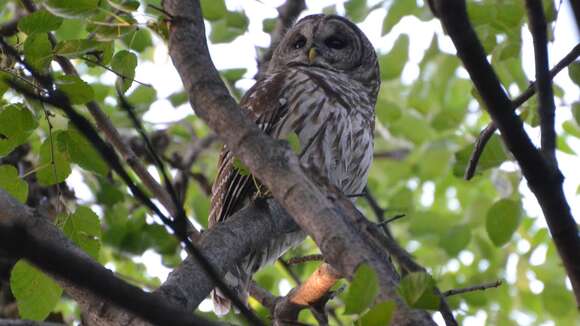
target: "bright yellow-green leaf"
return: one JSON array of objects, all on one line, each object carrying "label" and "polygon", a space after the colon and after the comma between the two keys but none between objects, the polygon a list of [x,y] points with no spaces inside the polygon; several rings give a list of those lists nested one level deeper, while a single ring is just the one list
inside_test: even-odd
[{"label": "bright yellow-green leaf", "polygon": [[74,214],[70,215],[66,221],[63,230],[66,236],[72,240],[77,245],[91,256],[96,259],[98,258],[99,251],[101,244],[100,240],[101,236],[101,230],[98,216],[89,208],[84,206],[79,206]]},{"label": "bright yellow-green leaf", "polygon": [[396,305],[394,301],[385,301],[374,306],[358,320],[357,319],[356,326],[384,326],[389,325],[393,315]]},{"label": "bright yellow-green leaf", "polygon": [[438,309],[440,300],[435,291],[435,282],[431,275],[424,272],[413,272],[404,276],[399,285],[398,292],[408,305],[413,308],[434,310]]},{"label": "bright yellow-green leaf", "polygon": [[407,34],[401,34],[394,43],[393,47],[389,53],[385,55],[379,56],[379,62],[381,73],[381,80],[388,80],[396,78],[401,75],[404,67],[408,60],[409,42],[409,38]]},{"label": "bright yellow-green leaf", "polygon": [[19,312],[20,318],[40,321],[45,319],[55,307],[61,297],[62,289],[50,278],[33,266],[23,260],[19,260],[14,266],[10,275],[10,286],[12,294],[15,296]]},{"label": "bright yellow-green leaf", "polygon": [[498,201],[488,210],[486,220],[486,231],[491,241],[498,247],[502,246],[511,240],[514,233],[517,229],[522,218],[522,208],[519,202],[509,199],[502,199]]},{"label": "bright yellow-green leaf", "polygon": [[348,315],[353,314],[359,314],[366,310],[373,302],[379,291],[378,277],[373,269],[368,264],[363,264],[357,268],[350,285],[344,297],[345,305],[345,309],[344,314]]},{"label": "bright yellow-green leaf", "polygon": [[117,79],[116,83],[116,87],[122,91],[122,92],[126,92],[132,84],[135,76],[135,70],[137,66],[137,56],[129,51],[123,50],[116,53],[113,58],[111,63],[111,67],[116,73],[120,75]]},{"label": "bright yellow-green leaf", "polygon": [[200,2],[204,18],[210,21],[214,21],[220,19],[226,15],[227,11],[224,0],[201,0]]}]

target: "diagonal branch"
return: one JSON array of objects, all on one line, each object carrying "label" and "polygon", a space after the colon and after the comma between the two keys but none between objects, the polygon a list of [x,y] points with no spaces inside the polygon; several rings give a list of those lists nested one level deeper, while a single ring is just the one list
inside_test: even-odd
[{"label": "diagonal branch", "polygon": [[536,88],[538,95],[538,110],[540,118],[541,142],[541,151],[548,164],[557,167],[557,162],[555,154],[556,146],[555,117],[555,108],[554,97],[551,79],[549,73],[549,64],[547,44],[548,40],[547,33],[547,26],[543,8],[542,1],[526,0],[526,6],[528,14],[528,20],[533,40],[535,60]]},{"label": "diagonal branch", "polygon": [[[3,253],[16,258],[24,258],[55,277],[79,303],[91,299],[100,303],[104,300],[124,309],[154,324],[165,325],[216,325],[171,305],[158,294],[147,293],[132,285],[118,278],[71,243],[57,227],[49,220],[36,214],[32,209],[20,203],[4,191],[0,190],[0,245]],[[89,289],[91,293],[82,293],[84,289]]]},{"label": "diagonal branch", "polygon": [[[474,177],[478,163],[487,143],[497,129],[496,124],[492,121],[483,129],[475,142],[473,151],[471,155],[465,172],[464,179],[469,180]],[[572,63],[580,56],[580,44],[577,44],[573,49],[552,68],[549,72],[550,78],[554,78],[557,74]],[[536,80],[529,85],[527,89],[512,101],[512,109],[515,110],[532,97],[536,92]]]},{"label": "diagonal branch", "polygon": [[577,303],[580,303],[580,261],[577,256],[580,251],[580,239],[577,226],[564,195],[562,187],[563,177],[557,167],[547,163],[528,137],[524,130],[522,122],[513,111],[511,102],[502,87],[486,56],[485,52],[474,30],[469,21],[464,0],[437,0],[435,5],[445,29],[451,38],[457,50],[458,54],[483,100],[490,115],[500,131],[503,141],[516,159],[530,187],[542,209],[555,244],[573,288]]},{"label": "diagonal branch", "polygon": [[366,263],[376,270],[379,279],[380,289],[379,300],[393,299],[398,305],[394,319],[396,325],[413,325],[434,324],[427,312],[413,310],[406,306],[395,290],[399,279],[384,250],[359,227],[365,223],[360,215],[351,215],[358,211],[346,197],[336,190],[319,188],[325,183],[319,180],[315,182],[303,172],[298,159],[286,142],[275,140],[263,134],[240,109],[228,92],[210,58],[206,41],[204,25],[199,2],[191,0],[165,0],[163,9],[171,15],[169,46],[170,55],[187,91],[192,106],[199,117],[205,121],[244,164],[266,185],[273,195],[303,230],[307,232],[315,241],[328,262],[343,275],[349,279],[360,264]]}]

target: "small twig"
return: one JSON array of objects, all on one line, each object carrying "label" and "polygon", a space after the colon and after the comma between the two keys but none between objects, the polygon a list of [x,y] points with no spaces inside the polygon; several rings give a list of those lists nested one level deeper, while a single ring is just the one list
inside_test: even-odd
[{"label": "small twig", "polygon": [[98,66],[104,69],[113,73],[119,77],[136,83],[146,87],[152,88],[154,87],[150,84],[139,81],[133,78],[130,78],[122,74],[117,72],[111,68],[97,61],[90,59],[86,56],[83,56],[80,58],[90,63]]},{"label": "small twig", "polygon": [[287,264],[290,265],[302,264],[306,262],[316,261],[320,261],[324,260],[324,259],[323,255],[319,254],[313,254],[315,255],[310,255],[298,257],[295,257],[288,259]]},{"label": "small twig", "polygon": [[[494,122],[490,122],[481,132],[475,142],[473,151],[468,162],[464,177],[465,180],[469,180],[473,178],[480,158],[487,143],[498,128]],[[554,78],[557,74],[577,59],[580,54],[580,44],[577,44],[573,49],[552,68],[549,72],[550,78]],[[527,89],[512,101],[512,109],[516,109],[522,105],[536,93],[536,81],[530,83]]]},{"label": "small twig", "polygon": [[395,221],[404,217],[406,217],[406,214],[398,214],[390,218],[379,223],[378,222],[378,226],[383,226]]},{"label": "small twig", "polygon": [[478,285],[464,288],[454,289],[449,290],[442,293],[443,296],[447,297],[460,294],[477,291],[483,291],[492,288],[496,288],[503,284],[501,280],[497,280],[497,281]]},{"label": "small twig", "polygon": [[363,192],[361,193],[349,194],[345,195],[349,198],[356,198],[365,196],[365,193]]}]

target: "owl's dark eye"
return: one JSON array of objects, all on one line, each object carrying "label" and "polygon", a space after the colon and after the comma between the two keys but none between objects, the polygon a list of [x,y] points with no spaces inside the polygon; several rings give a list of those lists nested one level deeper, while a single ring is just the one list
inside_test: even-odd
[{"label": "owl's dark eye", "polygon": [[328,47],[332,49],[344,49],[342,48],[346,47],[347,43],[345,40],[335,36],[330,36],[332,37],[328,37],[324,42],[324,44]]},{"label": "owl's dark eye", "polygon": [[300,36],[294,41],[293,46],[296,49],[300,49],[304,47],[306,43],[306,38],[304,36]]}]

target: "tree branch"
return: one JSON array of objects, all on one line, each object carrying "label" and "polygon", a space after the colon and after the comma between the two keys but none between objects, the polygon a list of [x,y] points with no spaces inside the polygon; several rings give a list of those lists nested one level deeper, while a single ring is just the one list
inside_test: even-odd
[{"label": "tree branch", "polygon": [[272,308],[273,313],[274,325],[284,325],[290,321],[296,321],[301,310],[308,307],[323,307],[329,298],[328,295],[331,289],[341,277],[339,273],[326,263],[322,263],[310,276],[307,280],[284,297],[277,300]]},{"label": "tree branch", "polygon": [[[120,153],[123,158],[140,179],[144,185],[159,201],[167,210],[171,216],[178,216],[178,211],[177,206],[172,200],[169,194],[151,175],[144,166],[130,147],[125,143],[112,122],[101,109],[98,103],[94,101],[90,101],[86,105],[89,112],[95,120],[97,127],[105,136],[111,145]],[[55,56],[55,59],[65,74],[80,77],[74,66],[69,59],[59,56]],[[30,0],[21,0],[24,7],[31,13],[37,10],[36,5]],[[199,232],[190,224],[188,228],[192,236],[197,239]],[[57,44],[56,39],[52,33],[48,33],[49,39],[53,47]]]},{"label": "tree branch", "polygon": [[446,297],[465,293],[477,291],[483,291],[492,288],[496,288],[503,284],[501,280],[496,280],[498,281],[478,285],[464,288],[454,289],[449,290],[442,293],[442,295]]},{"label": "tree branch", "polygon": [[548,40],[547,35],[547,26],[541,1],[530,0],[526,0],[526,6],[528,14],[528,20],[533,40],[535,61],[536,84],[536,88],[538,95],[538,110],[540,118],[541,142],[541,151],[548,164],[557,167],[557,162],[555,154],[556,147],[555,116],[555,105],[551,79],[549,73],[549,64],[547,44]]},{"label": "tree branch", "polygon": [[[64,235],[52,222],[38,215],[30,208],[21,204],[4,191],[0,190],[0,246],[4,253],[16,258],[24,258],[55,277],[64,288],[70,290],[70,294],[81,304],[89,298],[97,302],[104,300],[122,308],[154,324],[165,325],[216,325],[190,313],[177,309],[157,294],[147,293],[117,278],[113,274],[76,247]],[[89,289],[91,293],[86,293],[83,289]]]},{"label": "tree branch", "polygon": [[[483,129],[475,142],[473,151],[468,162],[464,177],[465,180],[469,180],[473,178],[480,158],[488,141],[493,135],[497,129],[496,124],[492,121]],[[557,74],[577,59],[580,55],[580,44],[577,44],[573,49],[552,68],[549,72],[550,78],[554,78]],[[536,92],[536,80],[530,83],[527,89],[512,101],[512,109],[515,110],[532,97]]]},{"label": "tree branch", "polygon": [[470,23],[467,14],[464,0],[437,0],[436,7],[445,29],[451,38],[457,50],[458,54],[483,100],[490,115],[500,130],[504,142],[516,159],[527,181],[530,188],[536,197],[542,209],[555,244],[572,284],[577,303],[580,303],[580,261],[577,256],[580,251],[580,240],[577,226],[564,195],[562,187],[563,177],[557,167],[549,165],[535,147],[524,130],[522,122],[513,111],[511,102],[507,96],[490,64],[487,60],[485,52]]},{"label": "tree branch", "polygon": [[228,92],[210,58],[205,37],[204,24],[198,0],[166,0],[163,7],[171,16],[169,52],[182,80],[196,114],[206,122],[233,152],[267,187],[273,195],[302,228],[314,239],[328,262],[343,275],[351,278],[356,268],[363,263],[367,263],[373,267],[379,276],[380,292],[378,300],[394,299],[399,306],[395,313],[394,323],[400,325],[411,325],[434,324],[429,315],[424,312],[413,310],[406,306],[395,291],[398,277],[383,249],[356,226],[364,223],[359,215],[352,215],[357,209],[339,191],[319,188],[320,180],[315,183],[303,172],[298,159],[286,142],[275,140],[263,134],[249,118],[244,115]]}]

